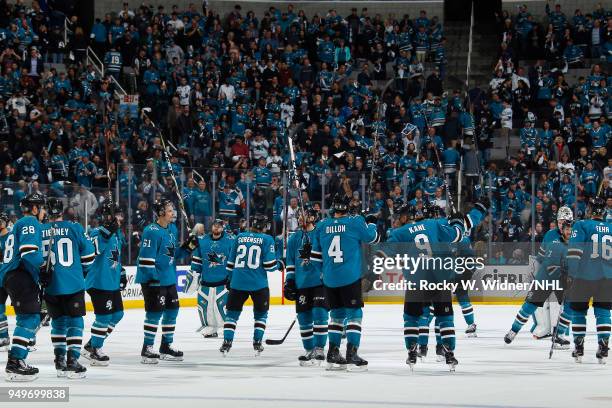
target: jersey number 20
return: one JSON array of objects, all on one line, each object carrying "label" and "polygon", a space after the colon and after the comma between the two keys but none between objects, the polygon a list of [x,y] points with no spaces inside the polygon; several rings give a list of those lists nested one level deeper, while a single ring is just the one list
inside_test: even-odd
[{"label": "jersey number 20", "polygon": [[247,252],[247,248],[244,244],[237,247],[237,253],[235,265],[235,268],[243,268],[245,265],[245,257],[246,259],[246,265],[251,269],[256,269],[260,267],[261,248],[258,246],[250,246]]}]

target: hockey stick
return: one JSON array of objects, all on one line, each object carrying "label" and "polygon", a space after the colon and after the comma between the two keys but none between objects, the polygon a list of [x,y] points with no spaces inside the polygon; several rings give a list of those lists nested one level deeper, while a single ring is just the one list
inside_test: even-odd
[{"label": "hockey stick", "polygon": [[[290,156],[290,170],[293,174],[292,175],[294,186],[298,193],[298,200],[303,219],[302,226],[304,228],[306,227],[305,212],[305,207],[304,203],[301,189],[300,185],[300,181],[297,172],[297,168],[295,156],[295,152],[293,144],[293,138],[297,133],[303,126],[303,122],[302,124],[297,125],[293,131],[288,135],[288,144]],[[288,212],[287,210],[284,212]]]},{"label": "hockey stick", "polygon": [[189,218],[187,215],[185,207],[183,198],[180,192],[180,189],[170,161],[169,153],[162,133],[155,123],[148,114],[151,112],[151,108],[145,107],[142,110],[142,115],[149,119],[153,127],[157,132],[161,142],[163,151],[163,157],[166,162],[172,180],[175,186],[175,191],[178,201],[179,205],[179,209],[186,223],[189,234],[193,228]]},{"label": "hockey stick", "polygon": [[[52,261],[51,260],[54,256],[53,252],[54,238],[54,225],[55,224],[51,223],[50,232],[49,249],[45,266],[46,272],[48,273],[51,266]],[[44,325],[49,322],[50,318],[48,312],[42,320],[39,323],[34,331],[34,337],[40,329]],[[45,295],[45,289],[41,287],[40,292],[41,304],[44,299]]]},{"label": "hockey stick", "polygon": [[[568,288],[563,290],[563,291],[560,308],[555,327],[554,327],[552,336],[551,340],[551,344],[549,352],[549,359],[551,359],[554,351],[554,347],[556,336],[557,338],[559,324],[562,313],[563,314],[564,310],[566,294],[569,290],[570,289],[570,285],[568,285]],[[573,283],[573,279],[571,282]]]},{"label": "hockey stick", "polygon": [[278,345],[283,344],[283,343],[294,326],[297,320],[298,319],[294,319],[289,327],[286,332],[282,339],[266,339],[266,341],[265,341],[267,345]]},{"label": "hockey stick", "polygon": [[436,155],[439,170],[442,174],[443,180],[447,195],[447,198],[452,212],[455,213],[456,211],[453,199],[448,180],[448,178],[444,172],[443,168],[438,151],[438,147],[435,145],[435,141],[431,140],[434,145],[434,151]]}]

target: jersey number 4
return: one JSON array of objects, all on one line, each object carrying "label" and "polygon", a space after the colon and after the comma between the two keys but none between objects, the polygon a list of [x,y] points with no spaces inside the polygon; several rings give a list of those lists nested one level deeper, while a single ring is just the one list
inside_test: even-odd
[{"label": "jersey number 4", "polygon": [[339,235],[334,235],[327,252],[328,256],[332,259],[334,263],[344,263],[343,252],[341,246],[341,241]]},{"label": "jersey number 4", "polygon": [[[235,268],[242,268],[246,265],[251,269],[256,269],[260,267],[261,249],[259,246],[250,246],[247,251],[247,247],[245,245],[239,245],[237,249],[237,254],[235,264]],[[246,257],[246,262],[244,261]]]}]

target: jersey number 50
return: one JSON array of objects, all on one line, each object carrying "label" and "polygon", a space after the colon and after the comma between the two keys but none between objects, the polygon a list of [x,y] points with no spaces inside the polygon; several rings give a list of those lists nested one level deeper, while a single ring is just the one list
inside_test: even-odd
[{"label": "jersey number 50", "polygon": [[[71,239],[65,237],[60,239],[55,242],[57,250],[57,254],[53,252],[51,254],[51,264],[55,266],[57,257],[61,266],[68,267],[73,265],[74,258],[73,251],[73,247]],[[43,255],[45,258],[49,255],[50,240],[43,240]]]}]

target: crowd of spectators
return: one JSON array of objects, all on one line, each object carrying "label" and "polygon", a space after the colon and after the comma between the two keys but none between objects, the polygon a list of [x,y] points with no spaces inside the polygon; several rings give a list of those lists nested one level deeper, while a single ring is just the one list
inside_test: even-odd
[{"label": "crowd of spectators", "polygon": [[[537,44],[538,62],[521,67],[521,61],[530,56],[533,33],[539,26],[523,7],[517,16],[500,16],[502,46],[490,89],[473,89],[467,93],[445,89],[446,41],[441,20],[422,11],[418,16],[374,16],[365,8],[343,17],[332,9],[310,16],[288,4],[257,15],[238,6],[226,16],[192,3],[185,11],[176,6],[128,5],[95,21],[90,31],[74,16],[68,16],[68,41],[64,43],[64,22],[46,2],[43,10],[35,0],[29,5],[0,1],[0,162],[1,204],[19,217],[18,201],[26,191],[35,190],[66,198],[70,213],[81,222],[96,223],[96,208],[108,195],[109,184],[128,213],[126,231],[137,243],[138,233],[152,219],[151,204],[158,197],[183,198],[192,221],[209,224],[212,217],[221,216],[237,229],[247,214],[268,214],[277,234],[283,225],[283,186],[288,186],[288,136],[295,135],[298,189],[288,188],[287,227],[297,229],[298,193],[310,205],[322,206],[339,190],[352,198],[355,211],[366,209],[379,215],[380,230],[390,228],[399,205],[408,201],[420,211],[430,202],[446,210],[445,177],[464,203],[490,195],[493,213],[475,233],[476,240],[525,241],[542,239],[560,205],[569,204],[583,217],[587,198],[599,193],[611,198],[609,154],[612,112],[611,82],[604,73],[609,68],[612,22],[602,8],[584,21],[599,21],[600,36],[579,36],[576,24],[559,23],[558,8],[550,15],[555,34],[561,30],[556,54]],[[583,53],[579,64],[593,64],[591,75],[571,85],[565,82],[557,55],[566,55],[571,70],[576,63],[566,52],[572,35]],[[502,165],[489,159],[495,138],[520,138],[522,151]],[[139,107],[152,107],[147,117],[116,96],[132,88],[139,96]],[[103,60],[104,75],[94,61],[86,59],[88,46]],[[160,130],[171,156],[165,156]],[[170,175],[177,174],[178,190]]]}]

